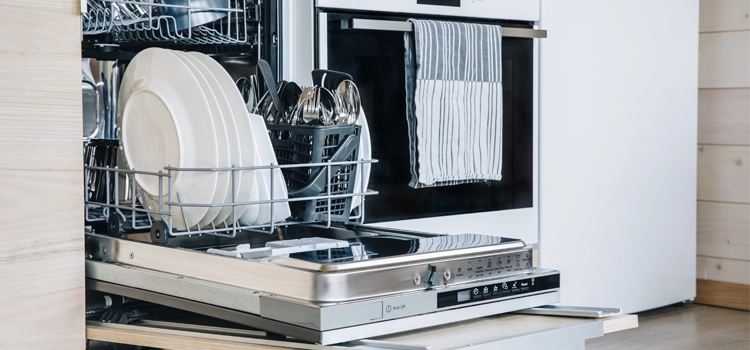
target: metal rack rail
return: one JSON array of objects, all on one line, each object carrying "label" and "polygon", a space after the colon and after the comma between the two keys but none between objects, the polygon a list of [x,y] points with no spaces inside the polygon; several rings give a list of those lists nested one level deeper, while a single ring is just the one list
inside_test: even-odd
[{"label": "metal rack rail", "polygon": [[86,0],[87,9],[82,16],[83,35],[112,34],[113,41],[120,44],[133,43],[166,43],[184,45],[225,44],[242,44],[251,43],[251,35],[248,31],[248,15],[247,0],[226,0],[222,2],[227,6],[216,7],[204,6],[213,2],[202,0],[184,0],[184,5],[177,1],[155,0]]},{"label": "metal rack rail", "polygon": [[[239,231],[249,231],[269,234],[277,227],[303,224],[322,224],[329,228],[334,220],[331,219],[332,201],[338,199],[351,200],[355,197],[362,197],[361,203],[355,214],[348,218],[347,224],[362,224],[364,220],[365,197],[378,192],[363,188],[362,184],[345,194],[331,194],[331,178],[337,175],[331,168],[338,166],[353,166],[360,167],[364,164],[376,163],[378,160],[360,160],[356,161],[328,162],[317,163],[220,168],[183,168],[168,166],[157,172],[121,169],[114,167],[85,166],[86,173],[101,172],[100,181],[106,182],[104,201],[85,199],[85,215],[88,222],[107,222],[107,234],[118,237],[125,231],[150,229],[153,241],[165,244],[170,237],[200,235],[210,235],[234,238]],[[238,201],[236,183],[240,171],[268,171],[271,190],[275,186],[273,173],[274,169],[301,168],[310,168],[321,167],[327,176],[325,191],[319,195],[291,198],[275,198],[272,190],[268,200],[248,201]],[[172,180],[178,172],[230,172],[232,201],[228,203],[197,203],[181,202],[180,194],[172,191]],[[303,202],[306,201],[326,201],[328,211],[321,214],[326,220],[303,221],[289,220],[278,222],[271,220],[268,224],[246,225],[240,224],[237,214],[237,207],[255,205],[270,205],[270,218],[274,219],[274,204],[280,203]],[[189,226],[184,214],[184,209],[196,207],[214,208],[219,207],[232,207],[232,211],[228,219],[218,225],[212,224],[202,227],[195,225]],[[133,195],[130,200],[122,201],[120,191],[120,176],[133,177],[136,175],[158,177],[159,190],[157,199],[152,208],[145,199],[148,194],[134,181],[129,181],[128,189]],[[178,231],[173,229],[174,212],[181,210],[186,230]],[[91,184],[86,180],[86,192],[90,191]]]}]

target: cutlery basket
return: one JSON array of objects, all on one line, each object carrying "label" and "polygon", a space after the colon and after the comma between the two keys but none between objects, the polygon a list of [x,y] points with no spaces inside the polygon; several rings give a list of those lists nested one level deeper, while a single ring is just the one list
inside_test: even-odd
[{"label": "cutlery basket", "polygon": [[[355,180],[358,164],[330,165],[330,176],[326,176],[328,172],[328,166],[304,166],[282,169],[286,182],[290,197],[304,197],[321,196],[321,199],[290,202],[291,214],[303,222],[324,221],[348,222],[350,214],[353,196],[338,198],[334,196],[355,193]],[[350,162],[358,160],[359,137],[361,130],[360,125],[306,126],[267,124],[275,154],[280,165],[291,164],[312,164],[330,162]]]}]

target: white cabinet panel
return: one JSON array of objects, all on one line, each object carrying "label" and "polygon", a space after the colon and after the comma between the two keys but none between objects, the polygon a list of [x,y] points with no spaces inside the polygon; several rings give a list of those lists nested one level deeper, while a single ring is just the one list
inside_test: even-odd
[{"label": "white cabinet panel", "polygon": [[542,2],[540,27],[548,30],[548,38],[541,40],[540,73],[540,265],[562,270],[562,305],[621,307],[626,312],[636,312],[695,297],[697,96],[698,74],[698,0],[627,0],[605,1],[573,0],[548,0]]}]

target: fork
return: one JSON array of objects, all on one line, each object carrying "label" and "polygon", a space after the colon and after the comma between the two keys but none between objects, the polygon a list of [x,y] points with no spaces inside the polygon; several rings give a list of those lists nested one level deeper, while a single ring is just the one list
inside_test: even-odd
[{"label": "fork", "polygon": [[302,119],[305,123],[309,123],[315,120],[319,120],[320,110],[320,94],[319,87],[315,86],[312,90],[306,99],[304,104],[303,111]]}]

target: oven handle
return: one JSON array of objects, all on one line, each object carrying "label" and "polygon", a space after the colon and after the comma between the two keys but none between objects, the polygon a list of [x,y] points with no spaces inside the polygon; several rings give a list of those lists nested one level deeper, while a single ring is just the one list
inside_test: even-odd
[{"label": "oven handle", "polygon": [[[411,32],[413,31],[413,25],[411,22],[367,19],[354,18],[352,19],[345,19],[341,20],[341,29],[377,30],[388,31]],[[503,27],[502,32],[502,37],[525,38],[547,38],[547,30],[507,27]]]}]

